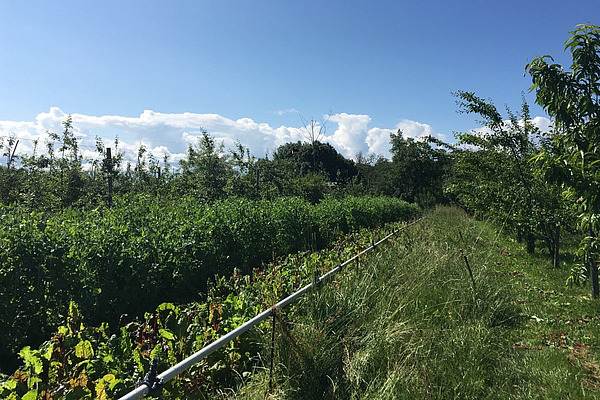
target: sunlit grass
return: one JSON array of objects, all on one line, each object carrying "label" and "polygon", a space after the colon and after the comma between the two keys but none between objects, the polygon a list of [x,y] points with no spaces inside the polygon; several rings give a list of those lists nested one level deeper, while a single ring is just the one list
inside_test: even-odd
[{"label": "sunlit grass", "polygon": [[[278,321],[274,386],[270,393],[268,368],[258,370],[248,382],[236,392],[235,398],[252,399],[324,399],[505,398],[596,398],[600,393],[598,359],[597,352],[600,326],[598,302],[589,300],[586,287],[564,287],[569,269],[567,264],[559,271],[551,270],[549,259],[543,256],[528,257],[523,248],[488,222],[473,221],[457,209],[439,208],[430,214],[426,220],[403,233],[362,260],[359,273],[352,268],[336,277],[336,282],[324,285],[296,306],[293,315],[288,318],[289,311],[283,310]],[[474,290],[463,256],[467,257],[474,274]]]}]

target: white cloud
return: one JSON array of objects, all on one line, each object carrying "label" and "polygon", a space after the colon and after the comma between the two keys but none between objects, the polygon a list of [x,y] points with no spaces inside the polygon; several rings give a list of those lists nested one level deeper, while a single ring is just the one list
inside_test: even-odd
[{"label": "white cloud", "polygon": [[398,129],[402,130],[404,137],[417,138],[423,137],[425,136],[434,135],[434,131],[430,125],[418,122],[404,119],[396,125]]},{"label": "white cloud", "polygon": [[332,115],[329,121],[339,124],[333,135],[325,138],[330,143],[341,153],[347,157],[352,158],[360,152],[365,153],[369,151],[368,145],[366,139],[368,132],[368,125],[371,119],[368,115],[352,115],[343,113]]},{"label": "white cloud", "polygon": [[380,155],[387,158],[391,158],[390,147],[390,134],[396,131],[392,130],[377,128],[371,128],[367,133],[366,142],[368,146],[368,152],[376,155]]},{"label": "white cloud", "polygon": [[[106,147],[114,147],[114,138],[119,137],[119,149],[124,152],[124,159],[135,162],[140,144],[161,161],[166,154],[170,163],[175,164],[184,157],[188,146],[197,142],[204,128],[219,143],[223,142],[226,147],[231,147],[237,141],[250,148],[251,153],[258,157],[262,157],[267,153],[288,142],[304,141],[308,140],[305,128],[301,126],[295,127],[287,126],[273,127],[267,123],[260,123],[248,118],[231,119],[217,114],[183,113],[163,113],[146,110],[137,117],[129,117],[113,115],[97,116],[76,113],[72,114],[74,133],[79,137],[83,155],[91,159],[98,158],[95,149],[95,136],[101,137]],[[443,135],[436,133],[430,125],[414,121],[401,120],[395,128],[368,127],[372,120],[368,115],[340,113],[331,115],[328,124],[337,124],[333,133],[323,137],[322,141],[331,143],[343,156],[354,158],[359,152],[372,153],[389,157],[389,134],[399,128],[403,130],[405,136],[418,138],[429,134],[443,139]],[[11,134],[20,139],[18,152],[32,154],[32,140],[39,139],[38,151],[45,149],[44,142],[47,138],[47,131],[59,133],[64,129],[62,123],[69,116],[58,107],[53,107],[47,112],[39,113],[34,121],[0,121],[0,136],[7,136]],[[285,112],[295,112],[291,108]],[[327,126],[331,131],[334,127]]]},{"label": "white cloud", "polygon": [[282,115],[290,113],[299,113],[297,112],[299,111],[294,108],[289,108],[291,109],[282,110],[278,110],[276,113],[276,114],[281,116]]},{"label": "white cloud", "polygon": [[551,120],[545,117],[538,116],[534,118],[533,117],[532,121],[535,126],[542,132],[548,132],[552,130],[553,128],[553,124]]}]

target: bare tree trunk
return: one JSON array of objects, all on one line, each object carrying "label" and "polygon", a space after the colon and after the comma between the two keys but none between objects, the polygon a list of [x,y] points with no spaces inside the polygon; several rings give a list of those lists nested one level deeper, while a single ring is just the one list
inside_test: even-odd
[{"label": "bare tree trunk", "polygon": [[534,254],[535,252],[535,239],[534,235],[529,232],[528,232],[526,236],[526,248],[527,254]]},{"label": "bare tree trunk", "polygon": [[559,267],[559,253],[560,237],[561,227],[558,223],[555,227],[554,243],[553,248],[553,268],[558,269]]},{"label": "bare tree trunk", "polygon": [[589,260],[590,274],[591,290],[592,298],[594,299],[598,299],[599,295],[599,291],[598,270],[598,266],[594,261],[592,257],[591,256]]},{"label": "bare tree trunk", "polygon": [[[593,299],[598,299],[600,288],[599,290],[598,271],[598,264],[594,261],[594,257],[591,251],[588,255],[589,271],[590,275],[591,293]],[[589,233],[592,243],[595,238],[594,232],[590,229]]]}]

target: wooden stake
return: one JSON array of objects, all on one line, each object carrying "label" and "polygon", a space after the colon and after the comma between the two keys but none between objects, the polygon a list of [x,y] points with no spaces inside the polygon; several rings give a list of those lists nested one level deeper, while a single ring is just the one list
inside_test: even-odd
[{"label": "wooden stake", "polygon": [[107,162],[108,178],[108,207],[110,208],[112,207],[113,185],[113,179],[112,172],[113,170],[112,165],[111,148],[107,148],[106,151]]},{"label": "wooden stake", "polygon": [[269,393],[272,391],[273,383],[272,384],[273,374],[274,359],[275,343],[275,332],[276,316],[276,312],[277,310],[275,306],[272,309],[272,319],[271,352],[270,360],[269,383]]},{"label": "wooden stake", "polygon": [[476,286],[472,271],[467,257],[461,250],[462,255],[471,279],[473,289],[475,292]]}]

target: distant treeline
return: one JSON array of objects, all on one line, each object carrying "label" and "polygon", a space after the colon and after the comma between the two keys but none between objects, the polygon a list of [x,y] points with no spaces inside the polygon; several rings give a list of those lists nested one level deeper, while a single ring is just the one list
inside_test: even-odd
[{"label": "distant treeline", "polygon": [[432,137],[406,138],[400,130],[390,135],[391,159],[375,156],[358,154],[355,161],[345,158],[330,145],[315,139],[282,145],[269,156],[258,158],[240,143],[227,152],[208,132],[203,132],[197,143],[190,145],[185,156],[174,169],[165,158],[161,163],[141,145],[136,163],[124,162],[117,140],[110,149],[97,139],[98,160],[92,161],[83,159],[70,115],[64,123],[61,134],[50,133],[45,152],[39,153],[36,145],[33,155],[15,156],[16,139],[12,138],[0,143],[8,162],[0,168],[0,201],[7,205],[16,205],[27,210],[59,211],[69,208],[88,210],[110,206],[113,197],[146,195],[165,205],[187,196],[192,197],[200,204],[209,204],[232,197],[253,200],[271,200],[281,197],[298,197],[315,204],[327,196],[342,198],[349,196],[381,196],[394,197],[425,208],[440,204],[457,204],[478,216],[502,219],[505,227],[526,243],[530,252],[535,251],[536,241],[541,240],[558,263],[558,245],[561,229],[573,227],[576,214],[573,208],[576,199],[565,197],[560,183],[553,183],[533,161],[538,155],[555,152],[551,138],[531,123],[528,104],[524,101],[519,112],[508,111],[504,117],[490,101],[486,101],[469,92],[455,92],[460,112],[476,114],[487,129],[486,133],[470,132],[456,134],[457,143],[450,145]]},{"label": "distant treeline", "polygon": [[[318,141],[288,143],[279,147],[269,156],[258,158],[252,155],[249,150],[238,142],[233,150],[226,151],[208,132],[203,132],[197,143],[190,145],[185,156],[174,169],[167,159],[159,160],[143,146],[139,148],[136,162],[125,162],[117,139],[112,146],[106,146],[98,137],[96,146],[98,157],[94,160],[84,160],[70,115],[63,123],[64,129],[60,134],[49,132],[50,140],[43,144],[34,141],[33,155],[17,155],[18,139],[10,137],[0,140],[0,150],[7,161],[0,168],[0,202],[6,205],[17,203],[29,209],[58,211],[69,207],[87,209],[109,205],[112,196],[130,194],[146,194],[168,201],[191,195],[200,201],[209,203],[231,197],[240,197],[255,200],[276,198],[282,196],[298,196],[315,203],[328,194],[337,197],[371,195],[391,196],[429,206],[447,200],[443,190],[443,180],[450,163],[450,157],[446,150],[430,141],[404,138],[401,131],[392,135],[392,159],[358,154],[356,161],[345,158],[329,144]],[[38,149],[43,145],[46,151]]]}]

